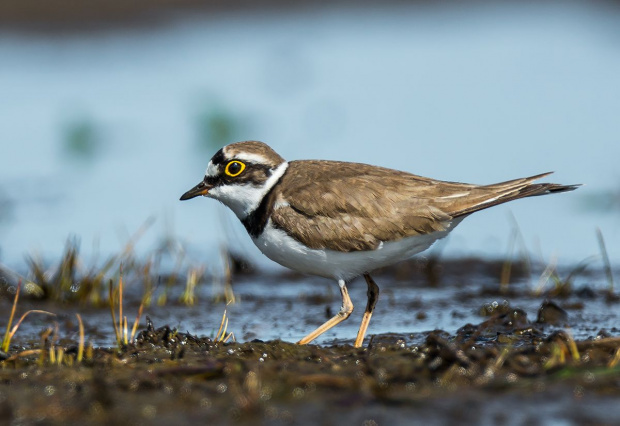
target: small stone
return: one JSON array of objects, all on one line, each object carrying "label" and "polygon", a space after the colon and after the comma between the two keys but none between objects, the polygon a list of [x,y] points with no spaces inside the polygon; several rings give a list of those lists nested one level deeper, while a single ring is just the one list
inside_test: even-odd
[{"label": "small stone", "polygon": [[541,323],[553,325],[562,325],[566,324],[568,320],[568,316],[567,312],[552,301],[545,300],[542,304],[538,311],[537,323]]}]

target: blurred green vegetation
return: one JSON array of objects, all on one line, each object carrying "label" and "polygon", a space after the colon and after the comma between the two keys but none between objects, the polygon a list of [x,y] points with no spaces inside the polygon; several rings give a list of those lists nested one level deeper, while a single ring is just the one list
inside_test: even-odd
[{"label": "blurred green vegetation", "polygon": [[[231,254],[222,251],[223,258],[216,262],[227,261],[223,277],[216,277],[207,273],[207,265],[187,258],[185,246],[178,240],[170,238],[157,245],[153,251],[139,257],[134,247],[150,227],[153,221],[150,217],[127,241],[121,250],[102,259],[96,258],[87,262],[80,254],[78,237],[69,238],[60,259],[55,262],[47,262],[38,256],[31,256],[27,258],[29,272],[24,279],[26,295],[32,298],[64,303],[100,307],[109,305],[112,298],[110,291],[110,281],[117,283],[121,278],[127,285],[125,295],[135,302],[137,298],[144,307],[149,307],[153,302],[163,306],[170,302],[191,305],[197,303],[198,293],[206,294],[201,287],[210,283],[212,287],[212,303],[219,303],[223,293],[227,302],[234,301],[231,284],[233,274],[238,272],[231,263]],[[0,269],[0,297],[8,291],[2,285],[2,272]],[[224,284],[223,289],[218,285],[221,280]]]},{"label": "blurred green vegetation", "polygon": [[200,150],[210,153],[212,153],[223,146],[235,141],[240,140],[243,132],[243,120],[220,102],[213,100],[206,100],[201,103],[195,116],[194,124],[196,135],[196,142]]},{"label": "blurred green vegetation", "polygon": [[9,198],[0,187],[0,225],[7,222],[11,219],[12,215],[12,208],[13,204]]},{"label": "blurred green vegetation", "polygon": [[67,156],[80,161],[92,161],[100,151],[102,142],[101,133],[94,120],[86,116],[81,116],[72,118],[63,126],[62,135],[62,145],[63,151]]},{"label": "blurred green vegetation", "polygon": [[620,189],[615,190],[599,191],[589,193],[582,196],[581,207],[583,210],[600,212],[620,212]]}]

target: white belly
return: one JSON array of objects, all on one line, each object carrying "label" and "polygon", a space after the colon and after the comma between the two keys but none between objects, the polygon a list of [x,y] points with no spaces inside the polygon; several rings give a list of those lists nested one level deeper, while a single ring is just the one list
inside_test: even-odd
[{"label": "white belly", "polygon": [[347,252],[311,249],[303,245],[288,235],[283,231],[274,227],[270,220],[263,233],[257,238],[253,238],[255,245],[270,259],[288,268],[301,272],[339,280],[340,279],[347,281],[364,273],[405,260],[428,248],[436,241],[446,236],[463,219],[457,219],[451,223],[447,230],[426,235],[410,237],[395,241],[382,243],[376,250]]}]

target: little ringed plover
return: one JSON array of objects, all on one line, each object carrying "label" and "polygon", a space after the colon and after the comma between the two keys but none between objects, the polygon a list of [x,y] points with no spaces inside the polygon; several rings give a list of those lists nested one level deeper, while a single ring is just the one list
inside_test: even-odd
[{"label": "little ringed plover", "polygon": [[369,274],[373,270],[402,261],[426,249],[453,230],[465,217],[474,212],[520,198],[570,191],[580,186],[532,182],[550,173],[488,185],[477,185],[436,180],[382,167],[346,162],[315,160],[286,161],[266,144],[254,140],[229,144],[218,151],[209,162],[204,179],[179,199],[187,200],[201,195],[218,200],[231,209],[241,221],[255,244],[267,257],[284,266],[300,272],[338,280],[343,305],[336,315],[298,342],[305,345],[350,316],[354,309],[345,283],[362,274],[368,286],[368,300],[354,347],[361,346],[379,294],[379,288]]}]

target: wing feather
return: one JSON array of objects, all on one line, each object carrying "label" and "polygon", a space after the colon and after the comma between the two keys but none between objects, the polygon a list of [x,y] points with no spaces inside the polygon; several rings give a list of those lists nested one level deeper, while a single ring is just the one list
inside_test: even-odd
[{"label": "wing feather", "polygon": [[275,226],[285,230],[294,238],[313,249],[330,249],[344,252],[376,249],[382,242],[447,230],[454,218],[466,216],[476,211],[519,198],[573,190],[577,185],[562,185],[546,183],[532,184],[533,181],[547,175],[543,174],[485,186],[435,180],[395,170],[355,163],[313,160],[291,161],[281,182],[271,219]]}]

